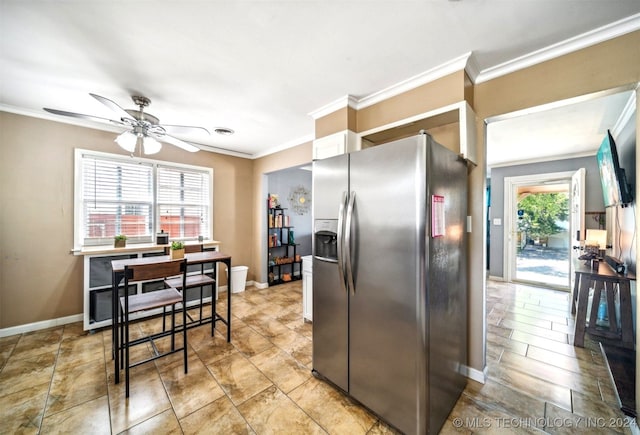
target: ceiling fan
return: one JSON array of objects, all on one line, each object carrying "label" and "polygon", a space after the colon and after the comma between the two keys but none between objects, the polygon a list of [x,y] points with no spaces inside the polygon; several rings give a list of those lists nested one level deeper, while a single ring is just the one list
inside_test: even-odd
[{"label": "ceiling fan", "polygon": [[54,114],[113,124],[130,128],[118,136],[115,140],[122,148],[133,154],[137,147],[145,154],[155,154],[161,150],[161,141],[178,147],[190,152],[197,152],[200,148],[168,134],[168,130],[179,134],[202,133],[210,134],[208,130],[203,127],[160,124],[158,118],[143,111],[151,102],[147,97],[135,95],[131,97],[138,109],[124,109],[114,102],[104,97],[91,93],[89,94],[110,109],[116,114],[118,119],[111,119],[48,108],[42,108],[48,112]]}]

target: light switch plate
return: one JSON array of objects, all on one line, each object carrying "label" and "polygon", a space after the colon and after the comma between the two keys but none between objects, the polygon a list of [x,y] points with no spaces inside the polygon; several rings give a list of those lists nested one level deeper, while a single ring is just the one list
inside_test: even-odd
[{"label": "light switch plate", "polygon": [[500,226],[502,223],[501,218],[494,218],[493,221],[493,225],[498,226]]}]

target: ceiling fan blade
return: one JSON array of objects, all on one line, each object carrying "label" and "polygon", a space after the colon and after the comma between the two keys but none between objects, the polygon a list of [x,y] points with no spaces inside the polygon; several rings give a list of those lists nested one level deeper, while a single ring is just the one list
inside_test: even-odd
[{"label": "ceiling fan blade", "polygon": [[104,97],[91,93],[89,94],[113,111],[122,119],[135,120],[130,114],[114,102]]},{"label": "ceiling fan blade", "polygon": [[167,135],[155,135],[151,134],[149,135],[160,141],[176,146],[185,150],[189,152],[195,152],[199,151],[199,148],[191,144],[171,136]]},{"label": "ceiling fan blade", "polygon": [[105,118],[82,114],[71,112],[56,109],[46,108],[42,109],[52,114],[72,117],[94,121],[110,123],[118,125],[125,125],[123,122]]},{"label": "ceiling fan blade", "polygon": [[174,125],[170,125],[162,124],[161,126],[167,131],[173,134],[182,135],[199,134],[203,134],[210,135],[210,132],[206,128],[197,126]]}]

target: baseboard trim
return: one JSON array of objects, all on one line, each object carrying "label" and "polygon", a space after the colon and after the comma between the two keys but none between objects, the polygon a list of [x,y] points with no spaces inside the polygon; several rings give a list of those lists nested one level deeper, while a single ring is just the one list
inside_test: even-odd
[{"label": "baseboard trim", "polygon": [[461,373],[468,378],[475,381],[480,383],[485,384],[487,376],[488,368],[487,366],[481,371],[471,367],[465,365],[461,365]]},{"label": "baseboard trim", "polygon": [[[53,327],[64,325],[76,322],[83,322],[83,313],[69,316],[21,325],[0,329],[0,338],[25,333],[32,332]],[[253,286],[257,288],[267,288],[269,284],[263,283],[256,283],[253,281],[246,281],[246,287]],[[218,292],[227,292],[227,286],[218,286]]]},{"label": "baseboard trim", "polygon": [[4,337],[41,330],[49,328],[83,321],[83,315],[81,314],[74,315],[58,318],[21,325],[0,329],[0,337]]},{"label": "baseboard trim", "polygon": [[496,281],[504,282],[505,281],[504,277],[500,276],[495,276],[489,275],[488,278],[489,280]]},{"label": "baseboard trim", "polygon": [[269,287],[268,283],[266,282],[254,282],[253,285],[258,289],[264,289]]}]

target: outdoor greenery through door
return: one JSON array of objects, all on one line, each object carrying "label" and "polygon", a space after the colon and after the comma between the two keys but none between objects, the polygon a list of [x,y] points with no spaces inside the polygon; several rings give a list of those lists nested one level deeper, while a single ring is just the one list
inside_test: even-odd
[{"label": "outdoor greenery through door", "polygon": [[556,192],[544,192],[546,186],[528,186],[519,188],[517,211],[518,242],[515,279],[525,281],[548,283],[557,286],[567,286],[569,270],[569,224],[568,219],[570,214],[569,205],[568,184],[555,184],[553,188]]},{"label": "outdoor greenery through door", "polygon": [[505,219],[504,258],[505,281],[519,281],[531,284],[568,290],[570,286],[571,256],[571,247],[583,238],[584,230],[584,168],[574,171],[535,174],[509,177],[504,178],[504,215]]}]

